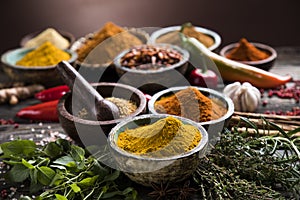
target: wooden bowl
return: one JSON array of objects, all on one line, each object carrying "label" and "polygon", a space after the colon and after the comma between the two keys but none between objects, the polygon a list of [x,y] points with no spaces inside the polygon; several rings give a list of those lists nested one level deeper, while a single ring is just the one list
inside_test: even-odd
[{"label": "wooden bowl", "polygon": [[[28,53],[34,49],[21,48],[17,48],[19,49],[10,50],[4,53],[1,57],[2,67],[4,72],[14,81],[22,82],[27,83],[35,83],[44,85],[46,87],[52,87],[63,83],[56,69],[56,65],[46,66],[41,66],[29,67],[16,65],[16,62],[26,55]],[[71,65],[77,58],[77,54],[74,52],[69,50],[65,50],[65,52],[70,53],[71,57],[68,61]]]},{"label": "wooden bowl", "polygon": [[196,147],[189,151],[178,155],[160,158],[140,156],[126,151],[117,146],[117,141],[119,134],[128,128],[132,129],[144,125],[151,124],[170,115],[164,115],[149,114],[138,116],[132,119],[126,119],[114,127],[109,134],[108,141],[112,156],[115,160],[119,170],[123,171],[130,179],[145,186],[151,186],[151,183],[159,184],[164,183],[181,181],[189,177],[197,168],[201,159],[200,158],[205,155],[208,141],[208,135],[205,129],[200,124],[188,119],[175,116],[174,117],[180,120],[185,124],[189,124],[197,127],[201,134],[202,138]]},{"label": "wooden bowl", "polygon": [[124,120],[129,119],[146,112],[146,99],[143,93],[139,90],[133,87],[127,85],[116,83],[110,83],[103,82],[99,83],[94,83],[92,84],[104,98],[108,97],[112,97],[127,99],[132,101],[136,103],[137,107],[136,111],[130,115],[126,117],[107,121],[98,121],[95,119],[85,119],[81,117],[78,113],[74,114],[77,110],[81,110],[84,106],[80,104],[74,104],[76,103],[72,98],[73,96],[71,92],[64,95],[60,100],[58,104],[58,108],[59,120],[62,127],[67,134],[74,140],[79,144],[87,146],[92,145],[96,145],[103,142],[106,143],[106,137],[112,128],[117,124]]}]

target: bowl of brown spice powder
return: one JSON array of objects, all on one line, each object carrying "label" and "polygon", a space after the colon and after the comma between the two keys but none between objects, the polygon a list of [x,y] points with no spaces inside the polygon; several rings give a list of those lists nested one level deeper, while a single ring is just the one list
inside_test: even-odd
[{"label": "bowl of brown spice powder", "polygon": [[157,114],[169,114],[184,117],[192,120],[204,126],[210,135],[214,135],[221,131],[228,121],[232,115],[234,111],[234,106],[232,100],[221,93],[215,90],[208,88],[199,87],[191,86],[181,86],[179,87],[173,87],[159,92],[153,95],[148,104],[148,108],[150,113]]},{"label": "bowl of brown spice powder", "polygon": [[233,43],[223,47],[220,51],[220,55],[229,59],[253,66],[267,71],[271,69],[275,62],[277,57],[277,53],[275,49],[268,45],[260,43],[250,42],[245,38],[241,38],[238,43]]}]

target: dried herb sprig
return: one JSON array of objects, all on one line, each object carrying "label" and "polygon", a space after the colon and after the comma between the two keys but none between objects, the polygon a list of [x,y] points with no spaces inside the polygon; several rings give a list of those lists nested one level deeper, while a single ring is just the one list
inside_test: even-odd
[{"label": "dried herb sprig", "polygon": [[243,117],[243,122],[247,122],[248,126],[253,130],[257,130],[257,135],[247,134],[247,130],[242,134],[238,132],[236,127],[230,131],[226,129],[220,136],[220,140],[212,149],[211,153],[202,161],[193,177],[200,189],[198,193],[204,199],[239,199],[243,198],[252,199],[300,199],[300,159],[299,155],[300,145],[300,139],[292,135],[299,130],[294,130],[289,132],[285,132],[278,126],[265,120],[264,121],[278,130],[278,134],[270,136],[262,136],[255,125]]}]

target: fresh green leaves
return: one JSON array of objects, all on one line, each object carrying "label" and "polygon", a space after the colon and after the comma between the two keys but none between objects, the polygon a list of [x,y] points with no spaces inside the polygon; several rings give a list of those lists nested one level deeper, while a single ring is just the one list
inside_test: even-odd
[{"label": "fresh green leaves", "polygon": [[4,143],[1,144],[1,147],[3,154],[2,158],[9,158],[12,156],[22,158],[30,158],[34,153],[36,149],[36,145],[33,141],[29,140],[17,140],[13,141]]},{"label": "fresh green leaves", "polygon": [[[100,199],[104,198],[109,199],[113,199],[116,197],[122,197],[122,199],[136,199],[138,193],[132,188],[119,186],[116,182],[120,177],[120,172],[99,163],[97,159],[91,156],[87,156],[84,149],[78,146],[72,144],[66,140],[60,139],[50,143],[43,147],[37,146],[33,141],[25,140],[18,140],[0,144],[0,148],[3,154],[1,157],[5,159],[5,162],[12,166],[11,170],[6,175],[7,180],[14,182],[19,182],[30,181],[30,191],[33,193],[42,192],[37,199],[42,200],[59,199],[57,200],[76,199]],[[123,182],[118,180],[118,183]]]}]

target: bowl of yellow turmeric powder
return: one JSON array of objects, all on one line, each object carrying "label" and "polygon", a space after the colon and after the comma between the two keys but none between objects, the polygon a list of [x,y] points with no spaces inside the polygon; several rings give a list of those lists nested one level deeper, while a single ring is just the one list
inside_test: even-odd
[{"label": "bowl of yellow turmeric powder", "polygon": [[56,64],[63,60],[65,60],[72,64],[76,60],[77,56],[76,52],[69,50],[62,50],[58,48],[48,41],[36,48],[20,48],[8,51],[4,53],[1,57],[2,66],[3,70],[12,80],[20,82],[29,83],[36,83],[41,84],[47,87],[51,87],[63,83],[60,78],[59,74],[56,70]]},{"label": "bowl of yellow turmeric powder", "polygon": [[206,153],[208,141],[208,135],[206,130],[199,124],[189,119],[176,116],[166,115],[146,114],[131,119],[125,120],[114,127],[109,134],[108,139],[111,154],[114,159],[119,170],[123,171],[130,179],[145,186],[151,186],[151,184],[156,184],[182,181],[190,176],[196,169],[201,159]]}]

